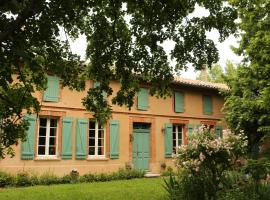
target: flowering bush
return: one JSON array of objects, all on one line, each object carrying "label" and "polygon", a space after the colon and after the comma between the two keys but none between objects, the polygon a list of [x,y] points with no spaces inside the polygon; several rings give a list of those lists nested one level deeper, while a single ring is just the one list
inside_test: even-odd
[{"label": "flowering bush", "polygon": [[217,138],[214,132],[209,129],[203,126],[198,129],[197,128],[189,138],[188,136],[188,141],[189,141],[187,145],[183,145],[179,147],[176,162],[178,167],[188,169],[191,173],[195,173],[203,170],[204,171],[206,170],[221,172],[235,165],[236,161],[238,161],[239,157],[245,155],[246,151],[247,143],[246,137],[243,133],[238,135],[233,134],[230,130],[223,130],[223,138]]},{"label": "flowering bush", "polygon": [[222,184],[222,180],[224,180],[225,172],[232,169],[236,164],[239,160],[239,158],[244,156],[246,152],[247,143],[247,139],[243,133],[237,135],[233,134],[230,130],[223,131],[223,138],[218,138],[212,130],[206,127],[202,126],[194,131],[192,135],[188,137],[188,144],[180,146],[177,153],[175,157],[176,164],[178,168],[185,172],[185,178],[183,178],[183,175],[179,176],[181,180],[185,180],[185,183],[194,184],[189,186],[194,188],[195,190],[194,186],[197,185],[200,192],[199,196],[202,197],[199,199],[216,199],[216,196],[218,189]]}]

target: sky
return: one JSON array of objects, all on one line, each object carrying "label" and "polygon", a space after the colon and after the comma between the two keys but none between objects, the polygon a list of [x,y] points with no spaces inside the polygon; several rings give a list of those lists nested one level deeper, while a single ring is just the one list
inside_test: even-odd
[{"label": "sky", "polygon": [[[218,63],[224,69],[226,65],[226,61],[229,60],[233,62],[231,63],[238,63],[243,59],[232,52],[231,47],[232,46],[238,47],[237,39],[232,35],[230,36],[222,43],[218,42],[219,35],[217,31],[212,31],[207,34],[208,38],[210,38],[214,41],[219,52],[219,55],[220,59]],[[82,34],[79,38],[74,41],[69,40],[70,42],[71,50],[75,53],[81,56],[82,59],[86,58],[85,57],[86,45],[87,47],[86,41],[86,37]],[[196,72],[195,72],[193,67],[189,65],[187,71],[183,70],[180,75],[180,76],[185,78],[196,79]],[[200,17],[209,15],[208,11],[203,8],[197,6],[194,13],[189,16],[191,17],[195,17],[193,16]],[[167,54],[168,56],[170,52],[174,47],[174,43],[171,41],[167,41],[163,43],[164,50],[165,50]],[[175,62],[171,62],[172,65],[175,65]],[[197,74],[199,73],[198,71]]]}]

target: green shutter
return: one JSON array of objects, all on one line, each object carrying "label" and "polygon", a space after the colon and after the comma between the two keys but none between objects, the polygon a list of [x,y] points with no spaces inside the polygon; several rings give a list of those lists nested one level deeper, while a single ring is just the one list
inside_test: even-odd
[{"label": "green shutter", "polygon": [[223,137],[222,136],[222,127],[218,125],[215,127],[215,131],[217,138]]},{"label": "green shutter", "polygon": [[72,159],[72,142],[73,124],[73,118],[65,117],[63,119],[62,136],[62,159]]},{"label": "green shutter", "polygon": [[204,114],[208,115],[212,115],[212,100],[211,96],[203,96],[203,108]]},{"label": "green shutter", "polygon": [[138,110],[143,110],[147,111],[148,109],[148,89],[144,88],[141,88],[138,94]]},{"label": "green shutter", "polygon": [[165,124],[164,137],[164,143],[165,157],[172,157],[173,149],[173,143],[172,139],[173,141],[172,131],[173,127],[172,124]]},{"label": "green shutter", "polygon": [[27,131],[26,132],[26,141],[22,143],[21,159],[24,160],[30,160],[34,158],[34,140],[35,136],[36,120],[36,116],[34,115],[27,115],[23,118],[29,122],[29,126]]},{"label": "green shutter", "polygon": [[86,147],[87,141],[87,136],[88,120],[86,119],[77,119],[76,126],[76,159],[85,159],[87,155],[87,145]]},{"label": "green shutter", "polygon": [[193,132],[193,127],[195,127],[191,124],[188,124],[188,136],[192,136]]},{"label": "green shutter", "polygon": [[117,120],[112,120],[110,123],[110,157],[111,159],[115,159],[119,158],[119,121]]},{"label": "green shutter", "polygon": [[174,95],[174,106],[175,112],[180,112],[178,113],[184,112],[184,94],[181,92],[175,92]]},{"label": "green shutter", "polygon": [[49,76],[47,77],[48,81],[47,84],[47,88],[44,92],[43,99],[44,101],[53,102],[58,102],[59,100],[59,78],[55,76]]}]

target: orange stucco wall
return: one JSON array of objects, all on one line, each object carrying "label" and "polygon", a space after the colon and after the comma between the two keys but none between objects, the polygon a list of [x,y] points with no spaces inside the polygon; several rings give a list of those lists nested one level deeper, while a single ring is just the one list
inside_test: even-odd
[{"label": "orange stucco wall", "polygon": [[[164,157],[164,123],[180,123],[185,125],[185,132],[187,124],[199,124],[203,121],[207,121],[215,123],[221,124],[222,115],[221,110],[223,103],[223,98],[219,96],[217,91],[206,89],[199,89],[175,85],[174,89],[184,92],[185,109],[185,113],[175,113],[173,107],[173,97],[168,97],[165,99],[158,99],[149,95],[149,107],[148,111],[141,111],[137,110],[137,100],[131,110],[125,107],[113,106],[112,119],[116,119],[120,121],[120,152],[119,159],[110,160],[109,155],[109,125],[106,126],[106,158],[97,160],[90,159],[80,160],[75,160],[75,153],[76,123],[73,123],[73,156],[72,160],[61,160],[61,157],[53,160],[41,160],[36,157],[34,160],[21,160],[20,155],[20,145],[15,147],[16,156],[12,158],[6,158],[0,161],[0,170],[7,171],[13,173],[24,170],[36,173],[42,173],[50,171],[58,175],[68,174],[71,170],[75,168],[82,174],[92,172],[105,172],[117,170],[120,167],[125,167],[125,163],[132,163],[132,143],[130,139],[133,127],[132,126],[133,122],[144,122],[151,123],[150,140],[150,171],[158,173],[161,169],[160,164],[166,162],[167,166],[173,166],[172,159]],[[66,116],[75,118],[91,118],[93,115],[85,110],[81,103],[81,99],[86,95],[86,91],[82,92],[72,91],[67,88],[60,89],[60,101],[57,103],[41,102],[42,108],[40,115],[49,116],[55,116],[59,117],[58,144],[58,150],[61,151],[61,117]],[[209,116],[203,114],[203,107],[202,96],[211,94],[213,102],[213,114]],[[120,87],[117,82],[112,82],[111,85],[115,93]],[[35,93],[36,97],[41,101],[42,99],[42,93]],[[87,88],[92,87],[92,81],[87,81]]]}]

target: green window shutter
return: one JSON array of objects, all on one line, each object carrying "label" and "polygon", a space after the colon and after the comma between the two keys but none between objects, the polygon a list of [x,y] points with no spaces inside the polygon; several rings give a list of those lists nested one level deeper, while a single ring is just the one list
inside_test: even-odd
[{"label": "green window shutter", "polygon": [[59,100],[59,78],[55,76],[48,76],[47,79],[48,79],[47,88],[44,92],[43,99],[44,101],[53,102],[58,102]]},{"label": "green window shutter", "polygon": [[173,143],[172,139],[173,141],[172,131],[173,127],[172,124],[165,124],[164,135],[164,143],[165,157],[172,157],[173,149]]},{"label": "green window shutter", "polygon": [[34,115],[27,115],[23,118],[29,122],[29,126],[27,131],[26,132],[26,141],[22,143],[21,158],[23,160],[30,160],[34,158],[34,140],[35,136],[36,120],[36,116]]},{"label": "green window shutter", "polygon": [[222,127],[218,125],[215,127],[215,131],[217,138],[221,138],[222,136]]},{"label": "green window shutter", "polygon": [[181,92],[175,92],[174,95],[174,106],[175,112],[179,112],[180,113],[184,112],[184,94]]},{"label": "green window shutter", "polygon": [[73,118],[65,117],[63,119],[62,136],[62,159],[72,159],[72,141],[73,123]]},{"label": "green window shutter", "polygon": [[195,127],[191,124],[188,124],[188,136],[192,136],[193,132],[193,127]]},{"label": "green window shutter", "polygon": [[143,110],[147,111],[148,109],[148,89],[144,88],[141,88],[138,94],[138,110]]},{"label": "green window shutter", "polygon": [[204,114],[208,115],[212,115],[212,100],[211,96],[203,96],[203,108]]},{"label": "green window shutter", "polygon": [[85,159],[87,155],[87,146],[86,148],[87,140],[87,136],[88,120],[86,119],[77,119],[76,126],[76,159]]},{"label": "green window shutter", "polygon": [[110,123],[110,157],[111,159],[115,159],[119,158],[119,121],[117,120],[112,120]]}]

